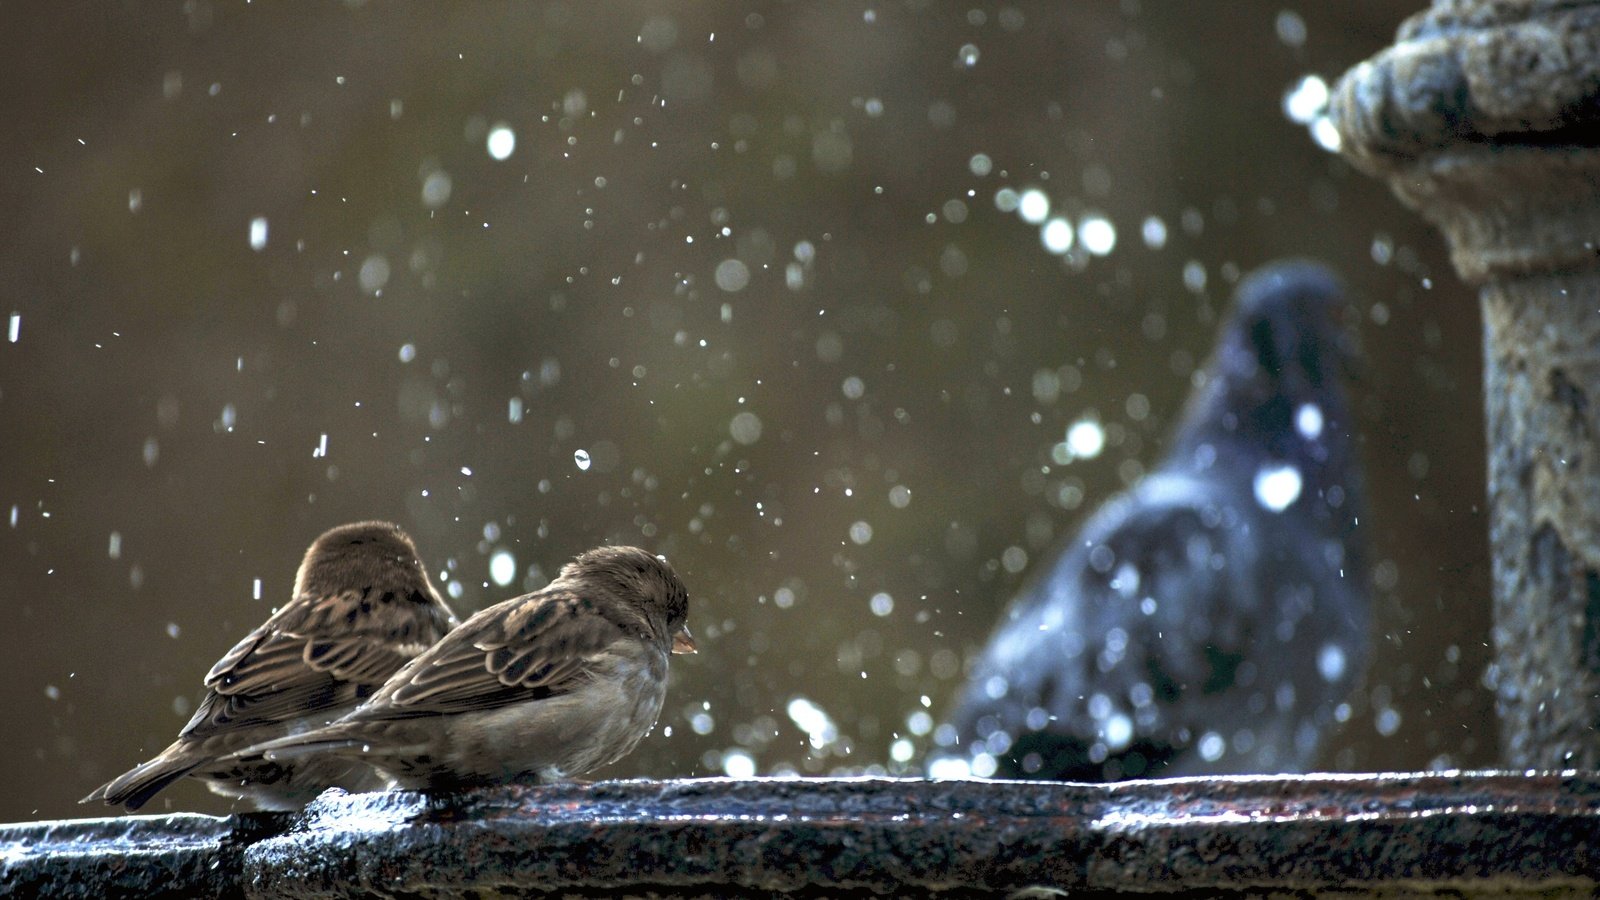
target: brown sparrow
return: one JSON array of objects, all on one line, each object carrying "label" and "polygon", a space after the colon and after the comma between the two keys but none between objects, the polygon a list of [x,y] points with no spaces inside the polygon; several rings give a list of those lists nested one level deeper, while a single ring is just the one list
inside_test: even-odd
[{"label": "brown sparrow", "polygon": [[204,677],[207,694],[177,740],[155,757],[96,789],[80,803],[98,800],[135,810],[184,775],[202,779],[216,793],[249,799],[262,809],[296,808],[331,785],[356,790],[379,788],[384,782],[366,767],[334,758],[285,761],[218,761],[239,749],[328,723],[372,695],[389,677],[457,624],[455,616],[434,588],[411,540],[399,527],[382,521],[341,525],[321,535],[308,549],[297,573],[291,600],[220,659]]},{"label": "brown sparrow", "polygon": [[367,702],[325,727],[265,743],[239,754],[288,765],[330,757],[366,763],[390,777],[396,787],[417,789],[570,778],[618,760],[632,750],[655,723],[665,696],[669,653],[693,653],[697,647],[686,625],[689,598],[680,579],[666,561],[635,547],[600,547],[579,555],[544,589],[483,609],[398,672]]}]

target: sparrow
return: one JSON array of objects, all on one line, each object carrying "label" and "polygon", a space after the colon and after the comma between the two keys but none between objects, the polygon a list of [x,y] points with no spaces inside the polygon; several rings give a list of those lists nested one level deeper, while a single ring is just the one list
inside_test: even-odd
[{"label": "sparrow", "polygon": [[215,793],[251,800],[261,809],[296,809],[328,787],[362,790],[382,788],[384,782],[366,767],[332,759],[242,764],[221,759],[248,746],[327,723],[371,696],[390,676],[459,623],[434,587],[410,537],[396,525],[374,521],[341,525],[322,534],[309,547],[297,572],[290,601],[227,652],[205,675],[206,695],[176,740],[158,755],[96,789],[80,802],[101,801],[133,811],[181,777],[199,777]]},{"label": "sparrow", "polygon": [[401,669],[369,700],[327,726],[268,742],[242,752],[241,757],[298,766],[304,759],[336,759],[368,764],[390,778],[393,788],[446,789],[511,782],[538,783],[573,778],[627,755],[653,727],[665,698],[669,653],[695,653],[696,644],[687,626],[688,595],[682,582],[667,561],[635,547],[606,546],[584,552],[562,568],[558,577],[543,589],[487,607]]},{"label": "sparrow", "polygon": [[979,775],[1093,781],[1173,775],[1298,772],[1310,767],[1341,703],[1355,687],[1370,655],[1370,605],[1362,486],[1351,413],[1341,382],[1353,358],[1353,335],[1338,326],[1343,294],[1336,276],[1318,264],[1291,261],[1269,265],[1240,282],[1232,312],[1178,424],[1166,459],[1127,492],[1104,504],[1015,598],[977,661],[949,720],[961,746],[934,755],[952,754]]}]

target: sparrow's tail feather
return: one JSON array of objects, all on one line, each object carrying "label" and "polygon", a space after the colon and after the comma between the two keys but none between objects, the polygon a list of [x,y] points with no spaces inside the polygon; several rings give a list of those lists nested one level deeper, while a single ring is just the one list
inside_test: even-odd
[{"label": "sparrow's tail feather", "polygon": [[121,805],[131,812],[145,805],[153,796],[208,761],[206,757],[183,754],[174,746],[103,785],[78,802],[102,801],[111,806]]},{"label": "sparrow's tail feather", "polygon": [[231,756],[230,760],[275,762],[295,759],[306,755],[330,753],[341,756],[359,757],[367,747],[363,740],[335,726],[330,726],[298,734],[291,735],[251,746]]},{"label": "sparrow's tail feather", "polygon": [[329,737],[306,740],[286,741],[280,746],[269,746],[257,749],[258,755],[269,761],[277,761],[288,760],[311,754],[330,753],[337,755],[357,756],[364,751],[365,743],[357,739],[337,737]]}]

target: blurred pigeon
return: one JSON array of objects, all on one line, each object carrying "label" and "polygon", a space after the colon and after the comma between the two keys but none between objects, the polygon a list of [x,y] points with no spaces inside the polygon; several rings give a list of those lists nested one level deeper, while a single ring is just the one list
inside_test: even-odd
[{"label": "blurred pigeon", "polygon": [[1136,485],[1101,508],[1014,601],[989,642],[951,718],[967,766],[978,775],[1094,781],[1173,775],[1304,771],[1313,763],[1336,708],[1354,688],[1370,653],[1369,578],[1361,528],[1362,486],[1342,376],[1352,356],[1353,337],[1334,322],[1343,305],[1339,282],[1326,268],[1309,262],[1279,262],[1253,273],[1238,286],[1234,311],[1194,392],[1165,461]]}]

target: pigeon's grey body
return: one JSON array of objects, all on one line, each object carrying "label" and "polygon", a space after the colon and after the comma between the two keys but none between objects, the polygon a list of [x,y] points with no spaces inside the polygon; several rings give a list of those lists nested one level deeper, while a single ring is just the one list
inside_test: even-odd
[{"label": "pigeon's grey body", "polygon": [[1353,338],[1334,322],[1342,296],[1335,276],[1313,263],[1272,264],[1246,279],[1165,461],[1141,482],[1101,507],[1013,602],[988,644],[950,720],[962,745],[948,749],[1003,777],[1097,780],[1166,775],[1303,771],[1312,765],[1336,711],[1362,674],[1370,649],[1369,579],[1362,537],[1362,488],[1348,405],[1341,383]]}]

